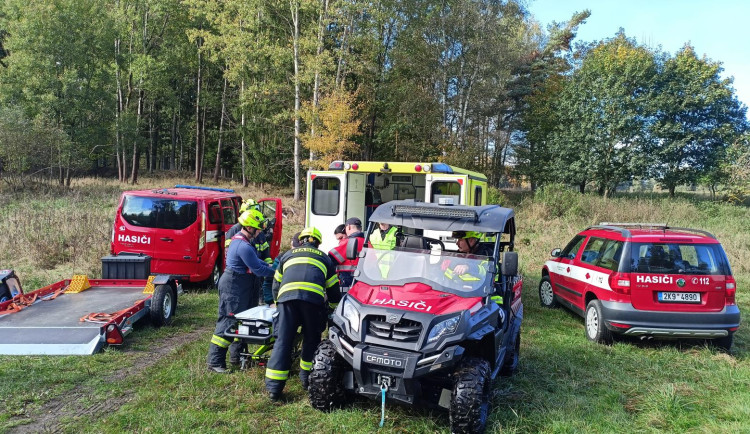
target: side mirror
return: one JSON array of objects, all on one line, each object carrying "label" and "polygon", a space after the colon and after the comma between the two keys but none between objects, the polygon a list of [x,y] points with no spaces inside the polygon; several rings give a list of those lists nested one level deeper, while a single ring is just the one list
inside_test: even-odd
[{"label": "side mirror", "polygon": [[503,255],[503,259],[501,265],[501,274],[504,276],[514,276],[518,274],[518,252],[505,252]]},{"label": "side mirror", "polygon": [[347,259],[352,260],[357,259],[360,248],[359,244],[362,240],[358,237],[354,238],[349,238],[347,242],[346,251],[346,255]]},{"label": "side mirror", "polygon": [[561,251],[561,249],[560,248],[556,248],[552,250],[550,254],[551,256],[557,258],[555,257],[560,257]]}]

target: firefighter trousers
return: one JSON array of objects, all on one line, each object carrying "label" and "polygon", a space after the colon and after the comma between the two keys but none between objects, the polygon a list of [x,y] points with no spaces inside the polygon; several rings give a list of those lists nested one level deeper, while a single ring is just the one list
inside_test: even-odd
[{"label": "firefighter trousers", "polygon": [[238,273],[227,269],[222,275],[218,284],[219,299],[218,317],[214,333],[211,339],[207,361],[209,366],[226,368],[226,354],[229,349],[231,361],[239,361],[240,342],[229,340],[223,333],[231,327],[236,325],[236,320],[229,314],[236,314],[248,309],[251,305],[252,291],[255,279],[255,275],[244,273]]},{"label": "firefighter trousers", "polygon": [[324,306],[300,300],[291,300],[277,304],[278,318],[274,348],[266,369],[266,388],[269,393],[281,393],[289,376],[289,372],[292,362],[292,354],[295,344],[298,328],[302,326],[302,349],[300,357],[300,377],[305,384],[312,367],[312,360],[317,347],[321,340],[321,335],[326,325],[326,312]]}]

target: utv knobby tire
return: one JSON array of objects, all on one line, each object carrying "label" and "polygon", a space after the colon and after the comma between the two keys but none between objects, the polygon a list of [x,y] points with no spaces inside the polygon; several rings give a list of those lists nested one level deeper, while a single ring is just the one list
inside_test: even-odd
[{"label": "utv knobby tire", "polygon": [[468,358],[463,361],[454,375],[454,383],[449,412],[451,433],[481,433],[485,430],[489,414],[489,399],[491,387],[490,365],[486,360],[475,358]]},{"label": "utv knobby tire", "polygon": [[347,400],[346,392],[344,388],[343,377],[346,367],[346,362],[336,351],[334,344],[329,340],[324,340],[318,347],[314,356],[312,368],[309,379],[310,384],[308,391],[311,406],[316,409],[327,412],[342,407],[346,404]]},{"label": "utv knobby tire", "polygon": [[156,286],[151,300],[150,309],[150,314],[151,324],[155,327],[159,327],[171,324],[176,310],[176,304],[177,300],[175,292],[171,285],[165,284]]}]

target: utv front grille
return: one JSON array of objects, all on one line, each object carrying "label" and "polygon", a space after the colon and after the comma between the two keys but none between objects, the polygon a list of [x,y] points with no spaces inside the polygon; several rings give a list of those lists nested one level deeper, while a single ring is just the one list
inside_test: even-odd
[{"label": "utv front grille", "polygon": [[369,323],[368,326],[368,335],[379,338],[386,339],[390,339],[405,342],[417,341],[422,331],[422,324],[418,322],[402,318],[397,324],[388,323],[385,316],[377,315],[375,316],[368,316]]}]

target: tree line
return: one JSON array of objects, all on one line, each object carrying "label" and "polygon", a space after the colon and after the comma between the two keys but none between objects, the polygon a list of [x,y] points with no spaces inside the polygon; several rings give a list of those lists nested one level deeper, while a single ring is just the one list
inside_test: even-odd
[{"label": "tree line", "polygon": [[738,181],[731,165],[747,152],[745,109],[737,100],[729,80],[720,78],[721,64],[696,55],[689,45],[674,55],[639,45],[621,33],[606,41],[574,44],[576,32],[590,14],[587,10],[542,29],[519,0],[382,1],[328,0],[5,0],[0,7],[0,176],[9,182],[36,174],[56,177],[61,184],[80,174],[111,174],[123,182],[137,183],[141,171],[192,170],[198,183],[204,176],[293,185],[298,198],[304,169],[326,166],[333,159],[424,161],[438,160],[486,173],[492,186],[525,181],[534,186],[557,181],[609,193],[619,182],[648,177],[657,179],[673,192],[676,185],[701,181],[714,186]]}]

